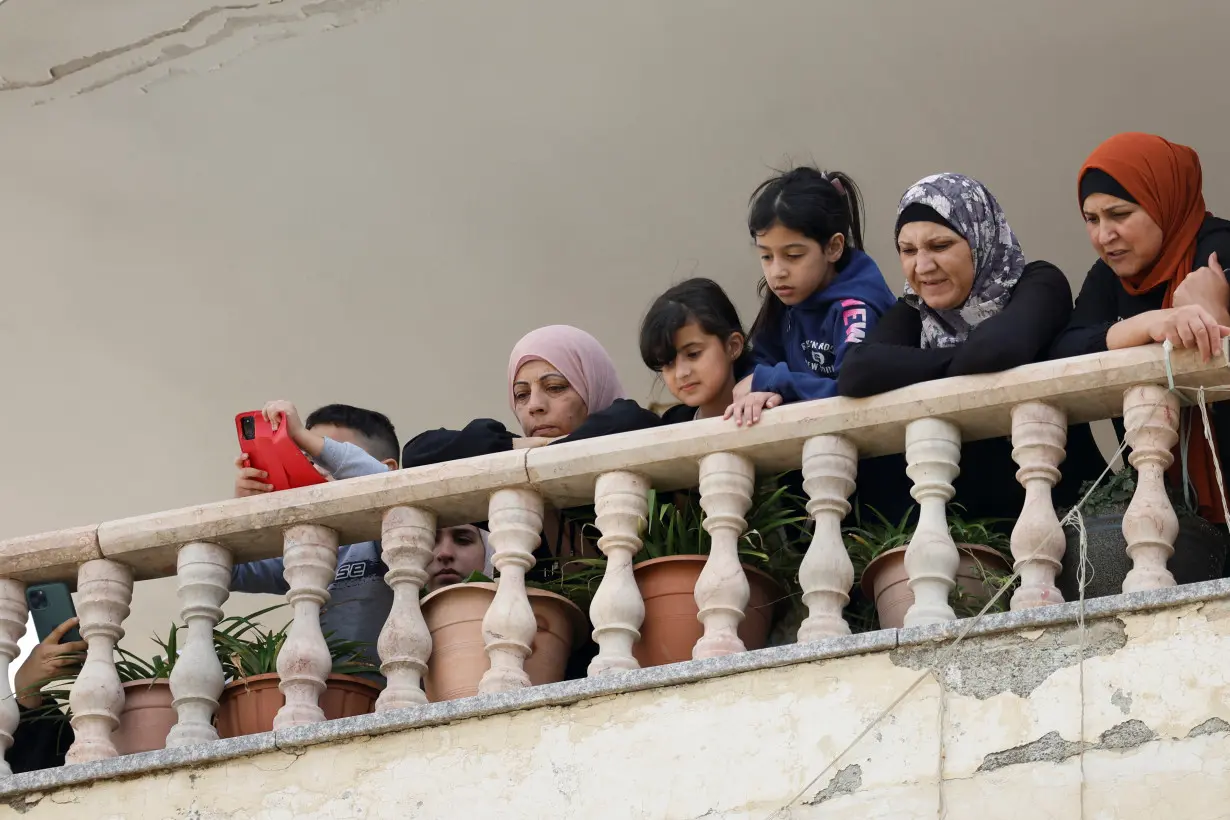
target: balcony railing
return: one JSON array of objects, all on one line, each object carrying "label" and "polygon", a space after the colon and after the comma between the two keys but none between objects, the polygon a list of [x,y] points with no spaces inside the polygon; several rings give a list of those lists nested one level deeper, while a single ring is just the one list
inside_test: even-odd
[{"label": "balcony railing", "polygon": [[713,546],[695,591],[704,631],[693,652],[700,659],[743,651],[736,631],[748,601],[748,585],[736,551],[757,473],[801,468],[816,530],[799,574],[808,615],[797,634],[800,643],[850,633],[843,616],[854,574],[840,535],[860,457],[905,452],[921,520],[907,551],[906,565],[915,599],[906,626],[935,624],[956,619],[949,602],[959,559],[945,519],[963,442],[1011,434],[1026,499],[1012,535],[1012,550],[1022,582],[1010,605],[1019,610],[1062,601],[1054,582],[1064,550],[1064,536],[1051,499],[1068,425],[1122,415],[1140,479],[1122,526],[1133,563],[1124,592],[1175,585],[1166,565],[1178,528],[1161,477],[1178,433],[1179,388],[1230,386],[1226,351],[1203,364],[1194,350],[1167,354],[1153,346],[1022,367],[1003,373],[930,382],[865,400],[833,399],[781,407],[747,430],[710,420],[543,448],[515,451],[255,497],[225,501],[0,542],[0,745],[7,747],[18,720],[17,704],[4,687],[26,623],[25,584],[58,579],[77,584],[81,632],[90,649],[70,701],[75,740],[67,759],[75,764],[117,756],[110,734],[118,723],[123,694],[114,659],[136,580],[177,575],[187,636],[170,680],[179,720],[167,741],[174,748],[217,740],[212,721],[225,680],[212,641],[235,563],[283,555],[293,621],[278,663],[285,703],[274,724],[278,730],[324,721],[318,701],[331,665],[318,617],[336,568],[338,544],[380,539],[395,599],[378,645],[386,685],[376,711],[419,707],[427,700],[420,683],[431,654],[431,639],[418,604],[437,528],[487,519],[500,577],[482,628],[490,663],[479,690],[486,694],[528,687],[524,666],[536,629],[524,582],[548,504],[560,509],[594,503],[608,565],[589,614],[599,648],[590,676],[637,667],[632,651],[645,609],[631,571],[646,513],[646,491],[699,487]]}]

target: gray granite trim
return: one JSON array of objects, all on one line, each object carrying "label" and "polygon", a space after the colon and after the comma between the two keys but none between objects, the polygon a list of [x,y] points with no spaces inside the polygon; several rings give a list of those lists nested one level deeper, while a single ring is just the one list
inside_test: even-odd
[{"label": "gray granite trim", "polygon": [[155,751],[19,774],[6,778],[0,777],[0,799],[8,800],[18,794],[40,791],[49,791],[94,781],[128,778],[174,768],[184,768],[234,759],[277,750],[274,732],[265,733],[221,740],[206,744]]},{"label": "gray granite trim", "polygon": [[[1098,619],[1139,612],[1230,597],[1230,579],[1217,580],[1155,590],[1089,599],[1085,601],[1085,619]],[[1050,606],[986,615],[971,629],[967,637],[1074,624],[1079,620],[1080,602],[1070,602]],[[898,629],[898,645],[902,647],[957,638],[968,624],[968,618],[942,624]]]},{"label": "gray granite trim", "polygon": [[830,638],[805,644],[793,644],[715,658],[605,674],[599,677],[568,681],[504,693],[484,695],[334,721],[277,732],[278,747],[286,749],[447,723],[465,719],[542,707],[567,705],[581,700],[686,684],[752,671],[894,649],[897,630],[889,630]]},{"label": "gray granite trim", "polygon": [[[471,718],[549,706],[562,706],[586,699],[688,684],[740,673],[832,659],[955,638],[967,624],[966,620],[931,626],[885,630],[759,650],[735,655],[623,672],[498,694],[486,695],[318,724],[279,732],[235,738],[197,746],[158,751],[0,778],[0,800],[9,801],[25,793],[44,792],[106,779],[128,778],[170,769],[198,766],[279,750],[291,753],[312,745],[443,724]],[[1230,597],[1230,578],[1180,587],[1086,600],[1086,618],[1096,619]],[[986,616],[968,633],[972,636],[1075,624],[1080,608],[1076,602]]]}]

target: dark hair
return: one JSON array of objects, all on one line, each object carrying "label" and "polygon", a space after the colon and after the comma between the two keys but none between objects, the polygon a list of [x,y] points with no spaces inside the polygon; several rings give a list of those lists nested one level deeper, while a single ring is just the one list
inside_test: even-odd
[{"label": "dark hair", "polygon": [[369,454],[380,460],[392,459],[397,460],[400,454],[400,448],[394,427],[388,417],[377,412],[343,404],[330,404],[313,411],[305,420],[305,427],[310,429],[318,425],[331,425],[353,431],[363,437],[371,446]]},{"label": "dark hair", "polygon": [[[863,210],[861,194],[853,180],[843,172],[823,172],[813,166],[801,166],[778,174],[761,184],[749,199],[748,229],[753,239],[778,224],[814,240],[824,246],[838,233],[846,237],[845,249],[836,266],[841,271],[851,258],[853,249],[862,250],[864,246],[862,232]],[[761,308],[752,326],[751,337],[778,323],[783,305],[769,290],[767,280],[762,277],[757,289],[762,301]]]},{"label": "dark hair", "polygon": [[640,350],[643,361],[652,370],[659,371],[676,358],[677,352],[674,343],[675,333],[690,322],[696,322],[705,333],[719,338],[725,343],[734,332],[744,336],[744,350],[735,366],[736,373],[741,372],[741,368],[749,354],[746,338],[737,310],[723,289],[715,282],[707,278],[692,278],[673,286],[655,300],[642,320],[640,332]]}]

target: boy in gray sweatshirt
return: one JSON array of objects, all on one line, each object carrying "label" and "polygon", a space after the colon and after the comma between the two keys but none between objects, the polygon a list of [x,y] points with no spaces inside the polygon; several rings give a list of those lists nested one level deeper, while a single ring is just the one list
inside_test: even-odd
[{"label": "boy in gray sweatshirt", "polygon": [[[313,412],[303,423],[293,403],[275,400],[262,409],[275,430],[284,417],[290,438],[314,461],[319,472],[334,481],[398,469],[399,443],[392,423],[383,414],[346,405],[328,405]],[[332,599],[321,611],[321,629],[339,639],[365,643],[363,659],[378,668],[377,640],[390,611],[394,593],[384,580],[387,567],[381,559],[379,541],[340,546],[337,572],[328,589]],[[443,529],[437,533],[435,556],[429,570],[428,590],[460,581],[475,571],[492,572],[485,534],[472,525]],[[288,591],[281,558],[272,558],[234,566],[230,589],[241,592],[283,594]],[[272,491],[265,473],[250,466],[245,455],[235,459],[238,472],[235,484],[236,498]]]}]

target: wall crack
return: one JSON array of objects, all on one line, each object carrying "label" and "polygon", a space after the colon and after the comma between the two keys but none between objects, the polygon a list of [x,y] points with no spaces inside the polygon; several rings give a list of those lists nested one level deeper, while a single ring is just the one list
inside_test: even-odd
[{"label": "wall crack", "polygon": [[1158,739],[1158,735],[1139,719],[1132,719],[1116,725],[1102,733],[1096,743],[1064,740],[1058,731],[1049,732],[1038,739],[1026,744],[986,755],[976,772],[987,772],[1010,766],[1038,762],[1059,763],[1088,751],[1097,750],[1124,750],[1137,747]]},{"label": "wall crack", "polygon": [[[327,28],[339,28],[356,22],[362,12],[382,7],[388,0],[327,0],[297,5],[291,0],[272,0],[265,2],[213,6],[195,14],[180,26],[151,34],[129,43],[65,62],[50,68],[46,79],[0,81],[0,93],[27,91],[62,85],[71,80],[81,82],[80,86],[70,91],[69,97],[87,93],[171,62],[178,61],[223,42],[246,30],[304,23],[314,17],[329,16],[336,18]],[[125,68],[90,81],[85,78],[93,73],[101,73],[113,62],[123,63]],[[282,31],[282,37],[297,36],[295,31]],[[193,40],[192,36],[207,32],[202,39]],[[260,39],[254,39],[251,48],[261,44]]]}]

